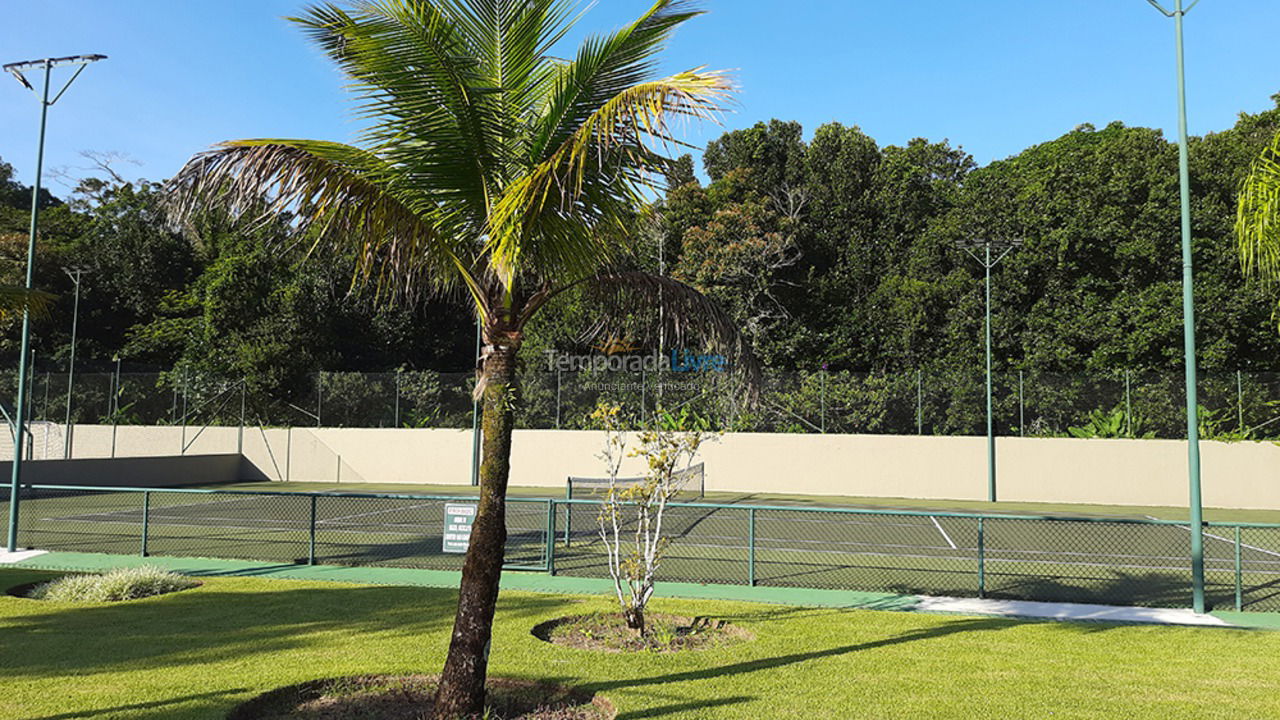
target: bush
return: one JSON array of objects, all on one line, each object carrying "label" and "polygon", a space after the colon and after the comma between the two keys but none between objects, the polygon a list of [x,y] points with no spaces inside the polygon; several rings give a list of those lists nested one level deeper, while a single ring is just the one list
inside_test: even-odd
[{"label": "bush", "polygon": [[87,574],[65,576],[36,586],[28,596],[34,599],[70,602],[106,602],[136,599],[187,589],[199,585],[198,581],[152,566],[133,568],[118,568],[101,575]]}]

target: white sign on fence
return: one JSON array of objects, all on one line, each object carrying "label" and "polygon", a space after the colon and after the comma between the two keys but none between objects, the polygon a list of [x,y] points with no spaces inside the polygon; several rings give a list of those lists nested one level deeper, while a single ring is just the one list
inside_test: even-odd
[{"label": "white sign on fence", "polygon": [[477,510],[477,504],[462,504],[446,503],[445,508],[443,539],[443,552],[450,553],[465,553],[468,549],[471,530]]}]

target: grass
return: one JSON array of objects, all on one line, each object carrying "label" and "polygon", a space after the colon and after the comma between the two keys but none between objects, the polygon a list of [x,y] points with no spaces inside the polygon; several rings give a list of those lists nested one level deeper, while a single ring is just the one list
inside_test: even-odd
[{"label": "grass", "polygon": [[[1280,716],[1279,633],[1229,629],[1023,622],[997,619],[856,610],[814,609],[704,601],[655,600],[654,611],[726,619],[754,633],[754,641],[692,653],[622,655],[561,648],[533,637],[532,626],[561,616],[609,610],[608,599],[510,593],[500,599],[491,660],[493,674],[568,683],[603,694],[619,708],[619,719],[896,718],[1223,718]],[[32,720],[221,718],[233,705],[268,689],[322,678],[373,673],[438,673],[447,644],[455,599],[454,591],[210,576],[199,588],[124,604],[69,604],[0,598],[0,716]],[[0,574],[3,587],[49,579],[50,574],[5,568]]]}]

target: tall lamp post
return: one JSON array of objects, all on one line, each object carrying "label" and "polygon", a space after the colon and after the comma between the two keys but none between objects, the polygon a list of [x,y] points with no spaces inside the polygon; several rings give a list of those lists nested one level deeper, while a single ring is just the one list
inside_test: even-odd
[{"label": "tall lamp post", "polygon": [[1198,406],[1193,278],[1186,108],[1186,91],[1183,44],[1183,18],[1200,0],[1194,0],[1184,8],[1183,0],[1174,0],[1174,10],[1168,10],[1156,0],[1147,1],[1166,17],[1174,18],[1175,24],[1176,63],[1179,140],[1179,165],[1182,263],[1183,269],[1183,310],[1186,408],[1188,447],[1189,503],[1191,533],[1191,557],[1193,610],[1201,614],[1205,609],[1204,584],[1203,531],[1199,445]]},{"label": "tall lamp post", "polygon": [[74,283],[73,317],[71,331],[64,427],[64,459],[70,459],[72,455],[72,428],[71,421],[74,369],[78,321],[78,310],[82,278],[88,270],[79,266],[71,268],[66,267],[62,269]]},{"label": "tall lamp post", "polygon": [[[48,108],[57,102],[88,64],[106,57],[94,54],[16,62],[4,65],[3,70],[10,73],[26,88],[34,92],[34,88],[25,76],[24,72],[40,69],[44,74],[40,99],[41,113],[35,177],[33,186],[25,285],[27,291],[32,289],[33,281],[35,246],[38,224],[44,145]],[[24,309],[19,360],[17,397],[14,421],[15,435],[11,477],[7,547],[9,552],[16,552],[19,509],[19,488],[23,451],[26,404],[26,380],[30,343],[30,312]],[[53,68],[75,65],[76,70],[58,92],[50,100],[50,82]]]},{"label": "tall lamp post", "polygon": [[991,503],[997,501],[995,444],[993,426],[991,299],[991,270],[1010,252],[1023,242],[1019,239],[996,240],[992,239],[969,239],[956,242],[958,246],[982,265],[985,271],[985,291],[986,417],[988,480],[988,498]]}]

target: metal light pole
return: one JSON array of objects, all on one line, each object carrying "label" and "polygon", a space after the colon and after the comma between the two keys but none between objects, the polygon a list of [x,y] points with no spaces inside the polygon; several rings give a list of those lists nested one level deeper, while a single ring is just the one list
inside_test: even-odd
[{"label": "metal light pole", "polygon": [[[991,270],[1010,252],[1022,243],[1021,239],[998,240],[962,240],[956,244],[982,265],[985,271],[985,319],[986,387],[986,421],[988,472],[988,498],[990,502],[997,502],[995,441],[994,437],[993,422],[991,301]],[[992,258],[993,248],[999,254]],[[979,249],[983,250],[981,256],[975,251]]]},{"label": "metal light pole", "polygon": [[1184,345],[1187,419],[1189,492],[1189,510],[1191,530],[1191,557],[1193,610],[1201,614],[1205,609],[1204,584],[1203,530],[1199,445],[1198,406],[1191,230],[1187,124],[1186,115],[1186,91],[1183,44],[1183,18],[1200,0],[1194,0],[1184,8],[1182,0],[1174,0],[1174,10],[1168,10],[1155,0],[1147,0],[1152,6],[1175,21],[1176,62],[1179,140],[1179,166],[1183,287]]},{"label": "metal light pole", "polygon": [[117,353],[113,358],[115,365],[114,379],[112,383],[112,395],[109,404],[109,410],[111,415],[112,429],[111,456],[114,459],[116,450],[118,426],[119,400],[121,392],[121,356]]},{"label": "metal light pole", "polygon": [[[28,90],[35,91],[24,75],[25,71],[42,69],[44,73],[42,92],[40,96],[41,114],[35,176],[33,186],[25,287],[29,292],[33,286],[34,260],[38,221],[44,145],[48,108],[56,103],[88,64],[106,57],[102,55],[81,55],[4,64],[3,70],[9,72]],[[16,552],[19,509],[19,494],[25,425],[27,364],[30,346],[30,312],[24,308],[19,359],[17,398],[14,421],[15,435],[11,477],[7,547],[9,552]],[[65,65],[78,65],[76,71],[52,99],[49,98],[52,68]]]},{"label": "metal light pole", "polygon": [[70,459],[72,451],[72,432],[71,425],[72,397],[78,318],[78,309],[82,277],[88,270],[81,267],[70,268],[64,267],[63,271],[73,280],[74,288],[73,319],[71,333],[64,426],[64,459]]},{"label": "metal light pole", "polygon": [[[479,486],[479,469],[481,449],[481,430],[479,424],[479,397],[473,391],[472,461],[470,482],[472,486]],[[475,355],[478,368],[481,356],[481,346],[482,338],[481,321],[477,318],[476,329],[476,336]]]}]

